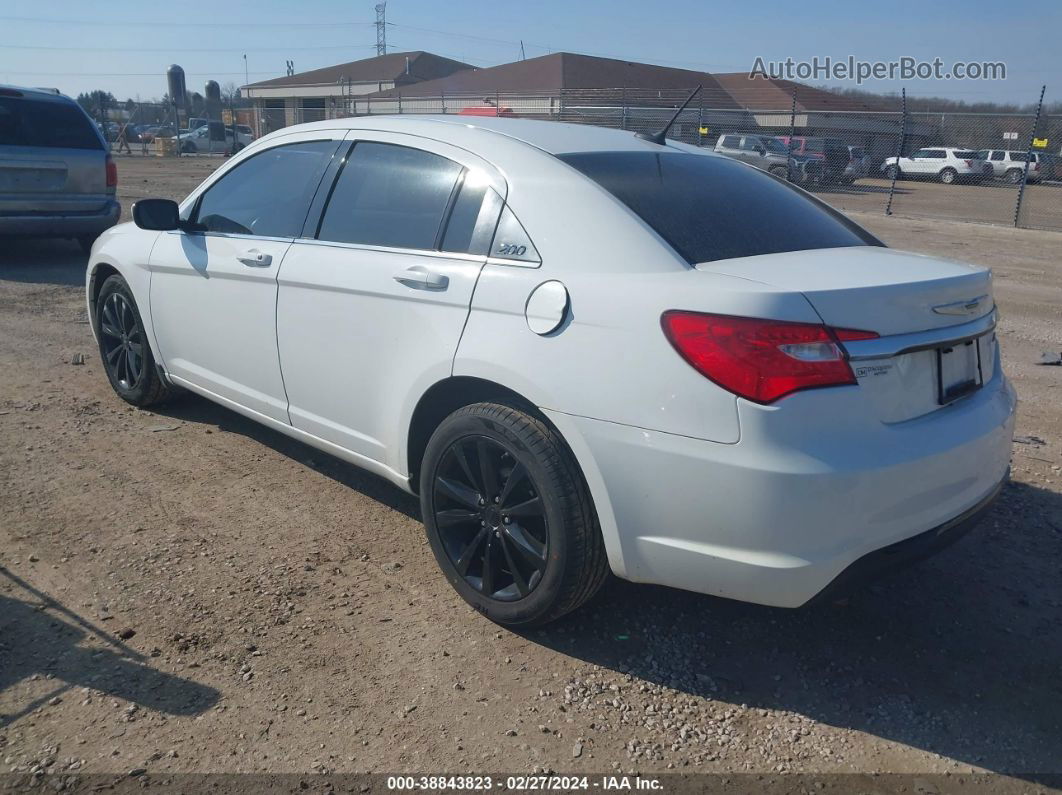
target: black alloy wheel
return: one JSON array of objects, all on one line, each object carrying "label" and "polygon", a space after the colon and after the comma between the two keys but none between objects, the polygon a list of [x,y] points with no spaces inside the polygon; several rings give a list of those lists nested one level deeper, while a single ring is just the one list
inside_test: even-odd
[{"label": "black alloy wheel", "polygon": [[511,601],[528,596],[542,581],[549,555],[549,527],[544,505],[537,487],[526,469],[502,443],[485,436],[467,436],[452,443],[440,461],[434,480],[434,519],[443,545],[458,574],[474,589],[486,597],[501,601]]},{"label": "black alloy wheel", "polygon": [[101,358],[106,374],[116,394],[128,403],[142,407],[153,405],[168,398],[174,389],[164,381],[155,363],[143,322],[131,290],[121,275],[113,274],[105,280],[96,298],[94,321]]},{"label": "black alloy wheel", "polygon": [[609,571],[601,529],[589,490],[573,454],[556,429],[531,407],[497,402],[479,402],[459,408],[441,421],[428,440],[419,468],[421,510],[429,542],[439,567],[459,596],[486,617],[502,625],[526,627],[545,624],[579,607],[598,591]]},{"label": "black alloy wheel", "polygon": [[130,304],[121,292],[112,292],[106,299],[101,307],[100,320],[101,351],[109,372],[123,389],[134,390],[139,383],[144,373],[144,338],[137,319]]}]

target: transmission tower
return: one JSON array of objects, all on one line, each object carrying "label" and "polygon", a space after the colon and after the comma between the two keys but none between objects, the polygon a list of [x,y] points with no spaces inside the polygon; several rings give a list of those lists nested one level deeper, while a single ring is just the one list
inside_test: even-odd
[{"label": "transmission tower", "polygon": [[386,2],[381,2],[375,6],[376,16],[376,21],[377,45],[376,43],[377,56],[385,55],[387,51],[386,42],[386,23],[385,18]]}]

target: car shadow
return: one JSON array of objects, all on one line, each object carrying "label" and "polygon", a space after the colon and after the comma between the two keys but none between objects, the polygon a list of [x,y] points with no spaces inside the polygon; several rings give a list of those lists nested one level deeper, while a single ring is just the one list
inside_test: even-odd
[{"label": "car shadow", "polygon": [[340,484],[361,493],[382,504],[419,522],[421,517],[417,498],[402,491],[389,481],[245,417],[238,413],[192,393],[183,392],[163,405],[152,407],[151,412],[178,420],[211,426],[223,432],[236,433],[260,443],[302,465],[310,467]]},{"label": "car shadow", "polygon": [[[0,714],[0,727],[8,725],[75,687],[86,687],[112,697],[130,701],[142,707],[177,716],[198,715],[218,702],[219,692],[208,686],[153,669],[145,657],[1,566],[0,583],[13,584],[22,597],[0,594],[0,693],[34,675],[45,678],[49,685],[47,693],[31,700],[12,713]],[[97,641],[91,645],[83,643],[90,638]]]},{"label": "car shadow", "polygon": [[88,258],[74,240],[43,238],[13,238],[3,240],[0,246],[0,280],[28,283],[68,286],[84,285]]},{"label": "car shadow", "polygon": [[615,579],[588,605],[556,625],[526,633],[528,640],[620,674],[627,674],[692,695],[756,708],[797,712],[828,725],[860,731],[997,772],[1027,778],[1062,773],[1062,677],[1062,580],[1059,576],[1059,543],[1062,539],[1062,495],[1022,484],[1010,484],[990,515],[971,536],[937,556],[878,583],[837,604],[797,610],[774,609]]}]

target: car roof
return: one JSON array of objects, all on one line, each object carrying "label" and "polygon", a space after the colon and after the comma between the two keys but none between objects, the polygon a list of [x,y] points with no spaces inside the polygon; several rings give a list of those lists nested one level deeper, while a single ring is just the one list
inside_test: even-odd
[{"label": "car roof", "polygon": [[73,99],[63,94],[59,93],[57,89],[40,88],[20,86],[0,83],[0,90],[16,91],[28,98],[74,103]]},{"label": "car roof", "polygon": [[260,140],[301,130],[332,129],[370,130],[412,134],[472,149],[483,136],[498,136],[521,142],[553,155],[581,152],[606,151],[660,151],[658,145],[636,137],[634,132],[573,123],[501,117],[460,116],[454,115],[385,116],[364,116],[315,122],[282,129]]}]

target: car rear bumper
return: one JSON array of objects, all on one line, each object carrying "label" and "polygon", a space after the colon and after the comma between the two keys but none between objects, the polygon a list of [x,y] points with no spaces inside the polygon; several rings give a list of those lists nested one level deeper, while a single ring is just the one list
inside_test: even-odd
[{"label": "car rear bumper", "polygon": [[0,236],[22,236],[67,237],[96,236],[118,223],[121,212],[121,207],[118,201],[109,201],[100,212],[86,213],[29,213],[18,215],[0,215]]},{"label": "car rear bumper", "polygon": [[808,601],[805,606],[829,601],[842,597],[875,580],[932,556],[959,540],[980,524],[1001,492],[1009,477],[1010,473],[980,502],[960,515],[936,527],[912,537],[868,553],[850,565],[821,591]]},{"label": "car rear bumper", "polygon": [[[935,549],[928,541],[913,541],[924,534],[944,536],[956,518],[976,518],[1008,473],[1016,398],[1008,382],[999,373],[982,391],[926,417],[892,425],[872,421],[865,436],[853,437],[840,419],[844,397],[823,401],[819,418],[806,414],[800,423],[775,407],[750,407],[741,415],[741,440],[727,445],[584,418],[548,413],[563,434],[578,436],[572,446],[592,488],[613,569],[620,577],[768,605],[796,608],[809,602],[861,559],[857,574],[883,560],[899,560],[896,550]],[[836,424],[837,431],[823,430],[824,424]],[[840,582],[850,585],[855,573]]]}]

